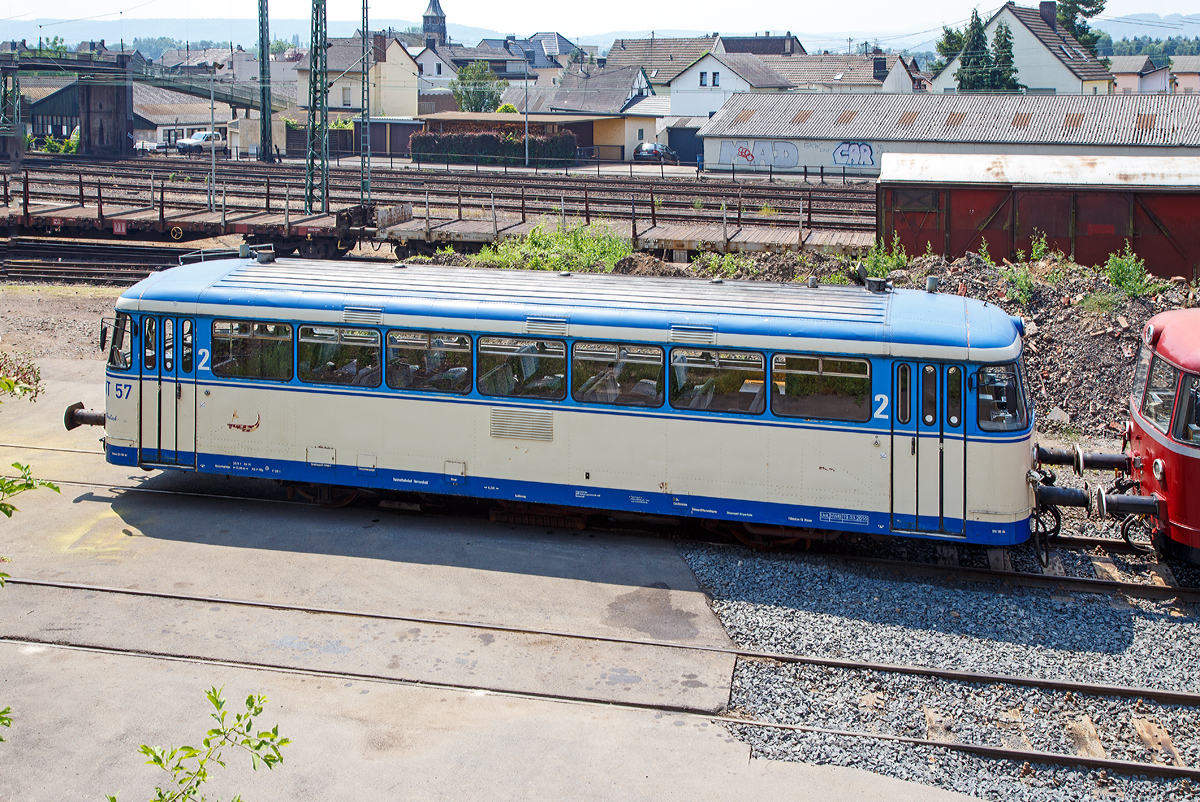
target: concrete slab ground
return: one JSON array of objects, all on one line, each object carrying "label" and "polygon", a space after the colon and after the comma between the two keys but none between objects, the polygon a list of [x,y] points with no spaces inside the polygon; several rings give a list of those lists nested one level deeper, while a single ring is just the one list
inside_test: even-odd
[{"label": "concrete slab ground", "polygon": [[[203,690],[225,683],[229,699],[262,692],[274,700],[267,717],[297,742],[284,768],[271,774],[236,771],[237,781],[213,794],[271,800],[391,798],[540,799],[743,798],[757,793],[785,799],[950,799],[949,794],[856,771],[757,761],[722,728],[699,717],[397,685],[405,678],[492,689],[716,709],[728,698],[732,657],[511,635],[484,644],[479,632],[354,619],[38,588],[14,584],[0,591],[0,637],[154,652],[168,657],[111,656],[37,644],[0,643],[0,707],[12,705],[17,719],[0,748],[0,799],[78,799],[124,790],[123,799],[145,798],[157,777],[137,756],[137,745],[196,742],[207,725]],[[503,525],[473,518],[405,515],[373,508],[328,509],[286,502],[282,489],[267,482],[109,467],[96,452],[99,429],[62,430],[62,410],[77,399],[96,407],[103,401],[103,370],[99,362],[43,361],[47,392],[36,404],[9,401],[0,414],[0,459],[33,463],[36,475],[64,481],[61,495],[39,490],[16,498],[20,512],[0,525],[0,553],[14,560],[3,568],[16,577],[623,638],[721,646],[729,640],[673,543],[653,538]],[[168,659],[172,657],[264,663],[309,671],[347,671],[378,675],[381,681],[347,681]],[[110,484],[151,490],[219,493],[221,497],[111,489]]]},{"label": "concrete slab ground", "polygon": [[97,799],[120,790],[121,800],[147,799],[166,778],[136,751],[141,743],[162,746],[197,742],[210,723],[204,690],[220,685],[235,710],[250,693],[264,693],[271,701],[259,722],[292,739],[283,764],[273,771],[251,772],[243,755],[226,752],[228,766],[207,787],[211,797],[293,802],[377,799],[438,800],[720,800],[755,799],[904,802],[937,802],[965,797],[856,770],[752,759],[747,746],[703,718],[364,682],[354,682],[0,643],[0,698],[14,706],[16,719],[0,754],[0,799],[41,800]]}]

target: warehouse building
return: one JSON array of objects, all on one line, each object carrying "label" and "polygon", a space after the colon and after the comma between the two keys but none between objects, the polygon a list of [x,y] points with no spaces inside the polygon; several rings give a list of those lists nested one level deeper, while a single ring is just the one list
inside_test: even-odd
[{"label": "warehouse building", "polygon": [[704,143],[704,168],[718,171],[795,172],[878,176],[882,153],[1129,156],[1200,156],[1200,95],[1051,95],[825,94],[744,94],[734,95],[698,132]]}]

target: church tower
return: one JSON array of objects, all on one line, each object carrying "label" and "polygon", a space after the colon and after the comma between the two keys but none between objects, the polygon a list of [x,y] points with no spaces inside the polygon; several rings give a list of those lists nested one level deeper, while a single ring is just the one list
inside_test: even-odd
[{"label": "church tower", "polygon": [[426,42],[432,39],[436,44],[443,45],[447,42],[446,25],[446,17],[440,5],[439,0],[430,0],[429,4],[423,15],[423,34]]}]

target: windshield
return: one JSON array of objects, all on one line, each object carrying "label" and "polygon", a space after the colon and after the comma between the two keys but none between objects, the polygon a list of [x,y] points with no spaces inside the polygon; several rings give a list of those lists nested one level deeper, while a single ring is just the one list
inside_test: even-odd
[{"label": "windshield", "polygon": [[1185,374],[1181,388],[1181,397],[1176,424],[1174,431],[1175,438],[1185,443],[1200,447],[1200,376]]},{"label": "windshield", "polygon": [[1029,420],[1021,373],[1018,363],[1009,363],[1002,365],[981,367],[977,374],[977,416],[980,429],[990,431],[1004,431],[1025,429]]}]

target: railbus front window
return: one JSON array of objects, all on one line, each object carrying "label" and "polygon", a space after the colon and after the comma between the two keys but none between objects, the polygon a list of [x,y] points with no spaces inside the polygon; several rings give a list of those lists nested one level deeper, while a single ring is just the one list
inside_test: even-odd
[{"label": "railbus front window", "polygon": [[1183,377],[1177,422],[1175,428],[1175,437],[1179,440],[1200,447],[1200,376],[1188,374]]},{"label": "railbus front window", "polygon": [[491,396],[537,398],[551,400],[563,400],[566,396],[566,347],[563,341],[497,337],[479,337],[478,388],[481,394]]},{"label": "railbus front window", "polygon": [[132,363],[132,352],[133,344],[131,317],[126,313],[118,314],[112,327],[112,337],[109,348],[107,367],[117,370],[128,370]]},{"label": "railbus front window", "polygon": [[1145,385],[1148,375],[1150,362],[1153,356],[1153,348],[1143,341],[1140,343],[1138,357],[1135,369],[1134,378],[1131,392],[1135,407],[1140,408],[1145,392]]},{"label": "railbus front window", "polygon": [[389,331],[387,337],[386,379],[388,386],[395,389],[465,394],[471,390],[472,342],[467,334],[414,331]]},{"label": "railbus front window", "polygon": [[[870,363],[865,360],[812,355],[776,354],[772,363],[772,378],[777,392],[771,393],[771,410],[777,416],[864,422],[870,419]],[[902,380],[907,382],[906,370]]]},{"label": "railbus front window", "polygon": [[663,403],[664,380],[664,353],[661,347],[610,343],[580,342],[573,345],[571,369],[572,397],[578,402],[628,406],[659,407]]},{"label": "railbus front window", "polygon": [[311,383],[379,387],[382,378],[380,334],[377,330],[326,326],[299,326],[297,351],[298,377],[302,382]]},{"label": "railbus front window", "polygon": [[671,406],[677,409],[756,414],[762,413],[766,406],[766,382],[765,359],[761,353],[676,348],[671,351],[671,380],[670,397]]},{"label": "railbus front window", "polygon": [[213,322],[212,349],[212,371],[216,376],[243,378],[255,378],[289,382],[293,374],[293,351],[292,328],[290,324],[269,322],[218,320]]},{"label": "railbus front window", "polygon": [[1179,371],[1160,357],[1156,356],[1151,365],[1147,386],[1141,409],[1143,416],[1147,418],[1154,427],[1165,433],[1169,431],[1171,418],[1174,407],[1179,377]]},{"label": "railbus front window", "polygon": [[1028,424],[1028,409],[1020,378],[1020,372],[1015,362],[1003,365],[980,367],[977,373],[977,415],[979,428],[986,431],[1007,431],[1024,429]]}]

